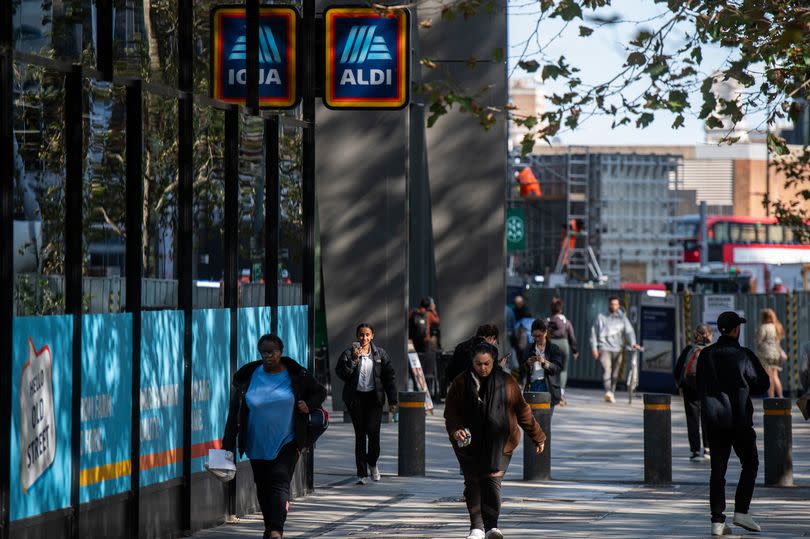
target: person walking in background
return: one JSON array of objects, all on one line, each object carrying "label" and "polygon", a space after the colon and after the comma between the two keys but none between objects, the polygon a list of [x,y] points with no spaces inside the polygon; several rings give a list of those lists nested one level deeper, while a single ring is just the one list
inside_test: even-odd
[{"label": "person walking in background", "polygon": [[626,342],[632,349],[636,350],[640,348],[637,343],[634,329],[625,314],[621,311],[618,297],[610,296],[607,314],[602,313],[598,315],[591,328],[590,341],[593,359],[599,361],[603,370],[603,386],[605,391],[604,400],[611,403],[615,402],[614,396],[621,364],[621,354]]},{"label": "person walking in background", "polygon": [[[677,360],[673,372],[676,383],[683,397],[691,455],[690,460],[697,461],[709,458],[710,453],[706,428],[702,425],[700,400],[697,391],[697,365],[702,349],[711,343],[712,337],[712,330],[707,324],[699,324],[695,329],[693,335],[693,343],[684,348]],[[703,451],[701,454],[701,432],[702,431]]]},{"label": "person walking in background", "polygon": [[538,319],[533,322],[531,329],[534,343],[525,352],[521,362],[521,378],[524,382],[524,391],[539,392],[549,392],[551,399],[551,407],[552,413],[555,406],[560,403],[562,395],[559,380],[559,373],[563,370],[562,354],[559,348],[553,343],[548,340],[548,328],[544,319]]},{"label": "person walking in background", "polygon": [[455,378],[447,396],[444,415],[446,428],[464,477],[464,495],[470,518],[471,529],[467,539],[500,539],[504,534],[497,528],[501,504],[501,483],[513,453],[520,440],[520,426],[534,442],[536,454],[543,451],[546,437],[523,397],[520,388],[513,378],[495,366],[498,354],[497,347],[481,341],[473,347],[473,361],[471,366]]},{"label": "person walking in background", "polygon": [[430,297],[426,297],[421,299],[419,307],[411,312],[409,319],[409,338],[412,342],[417,353],[425,353],[440,349],[440,330],[439,328],[440,320],[434,300]]},{"label": "person walking in background", "polygon": [[345,382],[342,395],[351,417],[355,433],[355,455],[357,475],[357,484],[366,484],[369,471],[374,481],[380,481],[381,475],[377,464],[380,453],[380,432],[383,406],[387,397],[389,412],[394,413],[397,405],[397,390],[395,380],[395,372],[386,351],[373,343],[374,335],[373,327],[363,322],[356,329],[357,340],[341,354],[336,366],[336,375]]},{"label": "person walking in background", "polygon": [[747,530],[759,532],[761,528],[748,513],[752,497],[759,464],[756,443],[756,434],[753,428],[753,406],[750,394],[760,394],[769,388],[769,377],[759,360],[753,352],[739,345],[740,325],[747,322],[732,311],[725,311],[718,316],[717,325],[720,335],[717,342],[704,348],[697,363],[697,385],[704,425],[708,432],[709,445],[711,450],[710,502],[712,535],[727,535],[732,532],[725,522],[725,476],[732,447],[740,460],[741,470],[735,497],[734,524]]},{"label": "person walking in background", "polygon": [[757,329],[755,336],[755,350],[770,378],[770,385],[766,392],[769,397],[783,398],[783,390],[779,375],[787,358],[786,354],[779,343],[785,338],[784,328],[777,318],[775,312],[769,308],[760,310],[760,325]]},{"label": "person walking in background", "polygon": [[261,359],[244,365],[234,375],[225,430],[222,440],[223,449],[234,453],[247,454],[252,468],[258,501],[264,520],[264,538],[282,538],[288,510],[291,480],[300,451],[306,446],[308,414],[321,406],[327,395],[326,389],[305,369],[289,357],[283,356],[283,342],[279,337],[269,334],[261,336],[257,346]]},{"label": "person walking in background", "polygon": [[445,374],[448,385],[461,373],[468,371],[472,364],[473,358],[473,351],[477,345],[484,342],[497,347],[499,340],[499,331],[497,326],[493,324],[483,324],[477,328],[474,336],[456,346],[451,360],[447,366]]},{"label": "person walking in background", "polygon": [[563,313],[563,301],[559,298],[553,298],[551,302],[551,316],[548,321],[549,335],[549,341],[559,349],[561,354],[561,362],[563,367],[559,375],[561,394],[559,406],[565,406],[565,389],[567,382],[568,361],[572,358],[577,361],[579,355],[573,326]]}]

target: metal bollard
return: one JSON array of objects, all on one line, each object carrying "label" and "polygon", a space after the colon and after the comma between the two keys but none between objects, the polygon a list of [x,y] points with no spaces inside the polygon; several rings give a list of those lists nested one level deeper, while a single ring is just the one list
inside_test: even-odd
[{"label": "metal bollard", "polygon": [[644,394],[644,479],[645,483],[659,484],[672,482],[672,450],[671,427],[671,396],[667,394]]},{"label": "metal bollard", "polygon": [[525,392],[523,396],[532,409],[533,414],[546,436],[545,447],[542,453],[536,455],[534,441],[524,433],[524,450],[523,477],[524,481],[533,480],[540,480],[545,481],[551,479],[550,471],[551,467],[551,398],[548,392]]},{"label": "metal bollard", "polygon": [[767,398],[763,400],[764,416],[764,448],[765,470],[764,482],[766,486],[777,486],[782,487],[793,486],[792,445],[792,429],[791,400],[784,398]]},{"label": "metal bollard", "polygon": [[399,399],[398,476],[425,476],[425,392],[399,392]]}]

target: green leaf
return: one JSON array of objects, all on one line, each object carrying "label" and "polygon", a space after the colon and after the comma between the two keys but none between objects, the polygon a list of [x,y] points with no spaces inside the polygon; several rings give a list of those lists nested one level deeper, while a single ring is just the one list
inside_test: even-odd
[{"label": "green leaf", "polygon": [[699,65],[702,61],[702,50],[700,46],[697,46],[692,49],[690,53],[690,57]]},{"label": "green leaf", "polygon": [[533,73],[537,71],[539,67],[539,63],[535,60],[522,60],[518,62],[518,66],[525,71],[529,73]]},{"label": "green leaf", "polygon": [[542,68],[541,76],[543,80],[556,79],[560,74],[560,68],[553,64],[547,64]]},{"label": "green leaf", "polygon": [[593,33],[593,29],[590,28],[585,26],[579,26],[579,36],[581,37],[585,37],[589,36]]},{"label": "green leaf", "polygon": [[710,115],[705,121],[706,127],[711,128],[723,128],[723,122],[718,117],[714,115]]},{"label": "green leaf", "polygon": [[532,151],[534,147],[536,142],[534,138],[530,133],[526,133],[521,141],[521,155],[524,156],[529,155]]},{"label": "green leaf", "polygon": [[678,114],[673,122],[671,127],[674,129],[678,129],[684,125],[684,117],[682,114]]},{"label": "green leaf", "polygon": [[653,122],[654,118],[654,114],[647,112],[643,112],[640,116],[636,121],[636,126],[640,128],[645,128]]}]

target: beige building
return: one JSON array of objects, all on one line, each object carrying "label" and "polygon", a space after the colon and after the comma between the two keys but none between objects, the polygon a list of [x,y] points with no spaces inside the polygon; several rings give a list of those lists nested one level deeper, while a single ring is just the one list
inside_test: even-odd
[{"label": "beige building", "polygon": [[[509,102],[516,108],[510,112],[512,117],[521,118],[532,116],[538,116],[545,111],[545,96],[540,80],[533,78],[509,79]],[[509,151],[519,151],[523,137],[528,131],[525,127],[515,124],[513,120],[509,122]]]}]

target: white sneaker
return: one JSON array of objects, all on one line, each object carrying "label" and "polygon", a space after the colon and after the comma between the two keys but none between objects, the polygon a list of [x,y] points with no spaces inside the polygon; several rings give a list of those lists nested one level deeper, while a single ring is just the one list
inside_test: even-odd
[{"label": "white sneaker", "polygon": [[605,393],[604,398],[605,402],[614,403],[615,403],[615,399],[613,391],[609,391]]},{"label": "white sneaker", "polygon": [[503,539],[504,537],[503,533],[497,528],[492,528],[486,533],[485,538],[486,539]]},{"label": "white sneaker", "polygon": [[381,475],[378,466],[370,466],[370,469],[371,477],[374,481],[379,482],[381,479]]},{"label": "white sneaker", "polygon": [[732,531],[728,525],[724,523],[711,523],[711,532],[712,536],[731,535]]},{"label": "white sneaker", "polygon": [[358,476],[357,479],[356,484],[359,485],[365,485],[367,482],[367,478],[365,477]]},{"label": "white sneaker", "polygon": [[475,528],[471,529],[469,534],[466,539],[483,539],[485,538],[485,534],[483,530]]},{"label": "white sneaker", "polygon": [[745,513],[738,513],[734,513],[733,523],[749,531],[757,532],[761,532],[761,527],[757,524],[749,514]]}]

